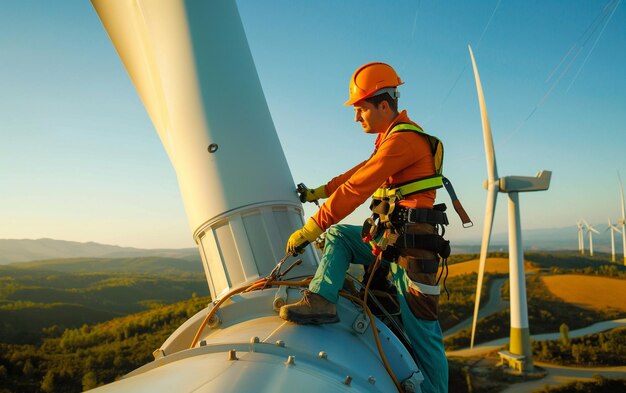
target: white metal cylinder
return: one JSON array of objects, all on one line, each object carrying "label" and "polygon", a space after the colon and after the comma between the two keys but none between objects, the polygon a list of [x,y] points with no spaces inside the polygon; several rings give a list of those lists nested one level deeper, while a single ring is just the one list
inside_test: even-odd
[{"label": "white metal cylinder", "polygon": [[622,235],[623,253],[623,262],[626,267],[626,225],[622,224]]},{"label": "white metal cylinder", "polygon": [[[163,0],[93,0],[94,6],[146,107],[175,170],[194,239],[199,245],[212,295],[218,296],[230,289],[266,275],[284,255],[284,245],[288,235],[302,225],[302,209],[296,194],[294,183],[267,106],[236,5],[235,1]],[[304,262],[294,274],[308,274],[313,272],[318,260],[313,251],[307,251]]]},{"label": "white metal cylinder", "polygon": [[[611,234],[611,252],[612,250],[611,257],[611,262],[615,262],[615,246],[614,235],[614,231],[612,227],[609,227]],[[610,221],[609,224],[610,226]]]},{"label": "white metal cylinder", "polygon": [[508,194],[509,246],[510,291],[510,299],[511,327],[520,328],[528,328],[527,304],[526,293],[524,263],[524,257],[522,245],[520,216],[519,205],[519,194],[515,191]]},{"label": "white metal cylinder", "polygon": [[525,356],[524,367],[529,370],[533,369],[532,352],[530,337],[526,291],[523,247],[521,231],[521,222],[518,192],[509,192],[508,197],[509,241],[509,266],[510,288],[510,351],[515,354]]}]

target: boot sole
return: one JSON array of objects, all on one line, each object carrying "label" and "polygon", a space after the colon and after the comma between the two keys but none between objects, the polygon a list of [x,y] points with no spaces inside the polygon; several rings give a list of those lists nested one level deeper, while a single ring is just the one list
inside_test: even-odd
[{"label": "boot sole", "polygon": [[285,316],[282,312],[280,315],[281,318],[293,323],[305,325],[312,324],[318,325],[325,324],[337,323],[340,321],[338,315],[334,314],[325,314],[310,316],[291,315],[287,312]]}]

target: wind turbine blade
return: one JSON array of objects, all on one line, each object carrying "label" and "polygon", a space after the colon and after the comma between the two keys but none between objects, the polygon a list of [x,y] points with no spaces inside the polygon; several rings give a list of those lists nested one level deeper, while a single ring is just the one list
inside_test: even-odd
[{"label": "wind turbine blade", "polygon": [[486,204],[484,224],[479,266],[475,303],[472,326],[471,339],[470,347],[473,348],[478,314],[479,308],[486,260],[490,239],[498,192],[494,184],[490,184],[488,190],[487,200]]},{"label": "wind turbine blade", "polygon": [[589,229],[591,231],[597,233],[595,234],[599,234],[601,233],[597,231],[594,227],[590,226]]},{"label": "wind turbine blade", "polygon": [[486,157],[487,164],[488,180],[489,183],[493,183],[497,181],[498,177],[496,164],[495,153],[488,115],[482,87],[479,75],[471,46],[468,46],[472,62],[476,85],[481,115],[482,124]]}]

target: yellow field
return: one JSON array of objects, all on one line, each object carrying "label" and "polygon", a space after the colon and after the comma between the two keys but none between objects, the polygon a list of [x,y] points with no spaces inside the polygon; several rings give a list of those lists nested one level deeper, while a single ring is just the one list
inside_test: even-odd
[{"label": "yellow field", "polygon": [[610,309],[619,310],[626,313],[626,304],[625,300],[626,288],[626,280],[603,277],[568,274],[564,275],[547,276],[540,277],[552,294],[566,302],[574,304],[582,307],[603,310]]},{"label": "yellow field", "polygon": [[[469,261],[460,263],[449,266],[449,276],[454,276],[474,272],[478,273],[479,259]],[[490,273],[505,274],[509,272],[508,265],[509,263],[508,258],[488,258],[485,267],[485,271]],[[525,264],[525,271],[527,272],[535,270],[534,266],[527,262]]]}]

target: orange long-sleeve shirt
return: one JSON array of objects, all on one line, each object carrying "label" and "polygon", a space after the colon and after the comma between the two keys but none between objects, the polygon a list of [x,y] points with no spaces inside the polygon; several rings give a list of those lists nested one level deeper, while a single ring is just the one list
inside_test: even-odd
[{"label": "orange long-sleeve shirt", "polygon": [[[383,133],[379,134],[376,140],[374,153],[369,158],[348,171],[334,178],[325,185],[326,195],[330,196],[313,217],[318,226],[323,230],[339,222],[363,203],[380,187],[402,183],[434,175],[435,169],[429,143],[426,137],[415,132],[396,132],[389,134],[390,130],[398,123],[407,123],[418,125],[409,119],[406,111],[402,111],[394,120],[388,129]],[[436,193],[435,189],[410,195],[398,203],[402,206],[412,208],[433,208]]]}]

